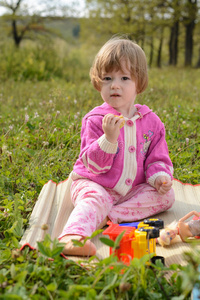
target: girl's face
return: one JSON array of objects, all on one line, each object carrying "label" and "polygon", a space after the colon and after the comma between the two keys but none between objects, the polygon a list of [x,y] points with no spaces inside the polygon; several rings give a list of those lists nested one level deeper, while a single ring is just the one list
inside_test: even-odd
[{"label": "girl's face", "polygon": [[119,71],[114,70],[111,72],[103,73],[102,79],[102,83],[100,92],[103,100],[119,112],[124,116],[130,118],[134,116],[135,110],[134,104],[137,93],[136,90],[136,85],[135,81],[131,77],[129,69],[127,69],[126,63],[123,61],[121,65],[123,72],[119,70]]}]

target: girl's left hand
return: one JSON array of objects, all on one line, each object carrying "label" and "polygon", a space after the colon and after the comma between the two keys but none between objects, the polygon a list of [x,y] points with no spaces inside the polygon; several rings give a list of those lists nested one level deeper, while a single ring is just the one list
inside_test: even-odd
[{"label": "girl's left hand", "polygon": [[158,192],[158,193],[163,195],[167,193],[171,188],[172,186],[172,182],[170,178],[166,176],[158,176],[156,179],[154,184],[156,189]]}]

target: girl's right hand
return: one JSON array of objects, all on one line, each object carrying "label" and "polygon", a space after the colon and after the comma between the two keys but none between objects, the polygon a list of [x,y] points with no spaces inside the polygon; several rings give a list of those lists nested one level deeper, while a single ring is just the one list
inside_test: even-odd
[{"label": "girl's right hand", "polygon": [[105,134],[107,140],[111,143],[117,143],[117,140],[119,136],[120,132],[120,125],[124,122],[123,118],[119,118],[119,116],[116,116],[112,114],[108,114],[104,116],[102,123],[102,128]]}]

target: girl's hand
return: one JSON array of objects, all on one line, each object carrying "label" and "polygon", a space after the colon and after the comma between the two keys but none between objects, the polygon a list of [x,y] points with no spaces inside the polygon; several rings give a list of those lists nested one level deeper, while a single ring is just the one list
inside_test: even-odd
[{"label": "girl's hand", "polygon": [[156,189],[158,192],[158,193],[163,195],[167,193],[171,188],[172,186],[172,182],[170,178],[166,176],[158,176],[156,179],[154,184]]},{"label": "girl's hand", "polygon": [[119,116],[116,116],[112,114],[108,114],[104,116],[102,124],[102,128],[105,134],[107,140],[111,143],[117,143],[117,140],[120,133],[120,126],[123,121],[124,121],[123,118],[119,118]]}]

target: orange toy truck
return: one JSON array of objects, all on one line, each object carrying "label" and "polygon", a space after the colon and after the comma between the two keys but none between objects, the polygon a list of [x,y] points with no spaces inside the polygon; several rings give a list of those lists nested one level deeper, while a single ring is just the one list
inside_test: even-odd
[{"label": "orange toy truck", "polygon": [[[115,241],[117,237],[120,233],[125,232],[119,244],[119,248],[114,250],[115,254],[118,258],[120,260],[127,264],[129,264],[131,260],[135,257],[140,258],[148,253],[156,253],[156,238],[159,237],[159,230],[164,227],[164,222],[159,219],[146,219],[142,222],[136,222],[120,224],[115,224],[109,221],[107,224],[110,226],[103,232],[104,235],[108,235],[111,240]],[[113,253],[113,249],[110,247],[110,254]],[[153,260],[155,262],[156,255]],[[159,257],[162,261],[164,259]]]}]

